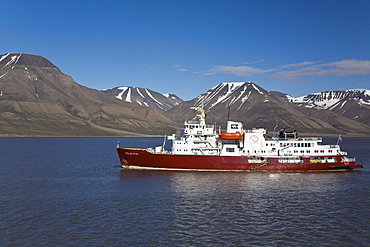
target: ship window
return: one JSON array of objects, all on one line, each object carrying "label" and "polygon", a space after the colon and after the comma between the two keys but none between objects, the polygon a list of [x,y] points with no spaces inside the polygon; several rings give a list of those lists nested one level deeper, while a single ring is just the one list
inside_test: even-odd
[{"label": "ship window", "polygon": [[324,153],[324,150],[320,150],[320,153]]},{"label": "ship window", "polygon": [[329,154],[330,153],[334,152],[332,150],[328,150]]},{"label": "ship window", "polygon": [[234,152],[235,151],[234,148],[226,148],[226,152]]},{"label": "ship window", "polygon": [[314,150],[315,153],[318,153],[318,150]]}]

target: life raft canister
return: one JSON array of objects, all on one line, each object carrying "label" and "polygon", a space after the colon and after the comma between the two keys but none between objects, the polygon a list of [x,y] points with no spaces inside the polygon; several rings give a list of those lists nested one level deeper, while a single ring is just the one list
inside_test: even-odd
[{"label": "life raft canister", "polygon": [[219,135],[219,139],[222,140],[241,140],[243,139],[243,135],[239,132],[234,132],[236,133],[222,133]]}]

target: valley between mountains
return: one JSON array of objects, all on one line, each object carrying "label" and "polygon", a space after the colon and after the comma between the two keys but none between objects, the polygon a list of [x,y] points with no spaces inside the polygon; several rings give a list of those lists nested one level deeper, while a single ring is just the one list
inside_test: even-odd
[{"label": "valley between mountains", "polygon": [[100,91],[80,85],[44,57],[29,54],[9,53],[0,55],[0,136],[131,136],[168,135],[178,132],[185,120],[195,118],[196,112],[189,107],[203,104],[207,115],[207,123],[225,127],[227,119],[243,122],[244,128],[263,127],[268,129],[270,136],[275,131],[285,128],[294,129],[302,135],[336,136],[340,135],[355,136],[370,136],[370,90],[360,89],[321,92],[296,98],[277,91],[269,92],[252,82],[222,82],[192,100],[185,101],[173,94],[162,94],[146,88],[120,86],[115,88]]}]

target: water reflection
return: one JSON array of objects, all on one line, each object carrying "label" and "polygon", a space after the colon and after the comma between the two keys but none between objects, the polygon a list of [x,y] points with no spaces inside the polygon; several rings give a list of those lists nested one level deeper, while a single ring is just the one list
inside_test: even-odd
[{"label": "water reflection", "polygon": [[[247,243],[260,245],[262,235],[266,244],[272,242],[276,244],[283,243],[288,245],[290,237],[294,235],[305,237],[312,235],[321,240],[325,240],[325,228],[334,223],[332,218],[325,225],[324,221],[332,217],[324,212],[326,211],[340,213],[341,209],[332,207],[332,203],[337,203],[335,194],[343,190],[344,183],[348,175],[344,173],[336,173],[332,174],[324,173],[310,174],[290,173],[244,173],[232,172],[228,173],[208,172],[169,172],[164,174],[170,179],[170,189],[176,199],[171,207],[174,214],[171,231],[174,237],[183,244],[190,243],[195,237],[202,239],[202,243],[241,245]],[[321,227],[315,227],[312,222],[320,223]]]}]

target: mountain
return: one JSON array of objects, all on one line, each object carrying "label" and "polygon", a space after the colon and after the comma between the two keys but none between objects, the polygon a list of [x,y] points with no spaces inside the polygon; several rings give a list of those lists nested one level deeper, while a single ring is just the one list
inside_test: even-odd
[{"label": "mountain", "polygon": [[184,102],[166,111],[164,115],[175,121],[182,122],[186,120],[195,117],[195,110],[190,110],[190,106],[197,106],[203,103],[207,116],[207,122],[210,124],[224,125],[227,119],[243,122],[244,128],[263,127],[267,128],[272,134],[282,128],[290,127],[304,134],[329,135],[345,134],[350,135],[370,135],[370,126],[339,115],[334,112],[327,110],[321,110],[319,114],[316,110],[310,111],[302,110],[302,107],[285,100],[280,96],[285,95],[277,92],[270,93],[252,82],[225,82],[216,86],[192,100]]},{"label": "mountain", "polygon": [[370,136],[370,90],[327,91],[295,98],[281,92],[268,92],[252,82],[229,82],[221,83],[190,101],[183,101],[175,95],[158,93],[148,89],[136,87],[119,87],[101,91],[85,87],[77,83],[48,60],[40,56],[15,53],[0,55],[0,136],[14,135],[27,136],[39,135],[54,136],[106,136],[129,135],[159,135],[175,133],[185,120],[195,117],[196,112],[189,107],[203,104],[207,115],[207,122],[225,127],[227,119],[243,122],[244,128],[263,127],[268,129],[270,136],[281,129],[289,127],[296,130],[303,135],[333,135]]},{"label": "mountain", "polygon": [[158,110],[161,112],[166,111],[172,108],[182,102],[184,101],[173,94],[168,93],[166,94],[161,94],[146,88],[132,87],[115,87],[115,88],[103,90],[103,92],[107,94],[115,97],[120,100],[141,105],[149,106]]},{"label": "mountain", "polygon": [[353,89],[351,90],[327,91],[310,94],[304,96],[298,97],[293,97],[289,95],[281,95],[286,101],[306,108],[320,110],[328,110],[339,115],[356,121],[370,126],[370,90],[362,89]]},{"label": "mountain", "polygon": [[171,134],[178,128],[177,124],[165,117],[156,110],[152,108],[119,100],[100,91],[82,86],[77,83],[48,60],[40,56],[25,54],[9,53],[0,56],[0,135],[23,135],[79,136],[83,136],[139,135]]}]

